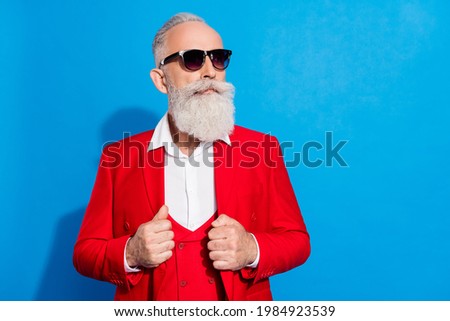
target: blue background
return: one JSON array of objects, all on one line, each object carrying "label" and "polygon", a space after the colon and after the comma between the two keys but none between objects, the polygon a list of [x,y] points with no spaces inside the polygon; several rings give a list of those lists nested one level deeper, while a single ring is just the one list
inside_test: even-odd
[{"label": "blue background", "polygon": [[[282,141],[293,141],[295,146],[284,153],[287,161],[309,141],[324,143],[326,131],[333,132],[334,145],[340,140],[349,140],[340,153],[349,166],[321,166],[311,169],[302,164],[288,169],[311,236],[313,253],[305,265],[272,278],[273,293],[276,300],[450,300],[450,136],[447,132],[450,114],[450,6],[448,1],[227,1],[223,3],[179,0],[153,2],[146,0],[121,1],[53,0],[30,1],[0,0],[0,128],[2,140],[1,169],[1,229],[0,300],[110,300],[113,296],[114,286],[77,275],[72,265],[72,249],[94,181],[101,148],[105,142],[122,138],[123,132],[136,133],[153,127],[166,110],[166,97],[155,89],[147,74],[154,64],[150,45],[155,32],[173,14],[184,10],[201,15],[222,34],[226,46],[234,51],[227,78],[236,85],[237,123],[257,130],[274,134]],[[311,159],[324,157],[323,150],[310,154]]]}]

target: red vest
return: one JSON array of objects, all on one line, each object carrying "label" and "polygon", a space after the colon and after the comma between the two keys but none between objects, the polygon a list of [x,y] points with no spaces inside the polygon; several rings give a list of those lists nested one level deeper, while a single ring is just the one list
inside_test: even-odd
[{"label": "red vest", "polygon": [[195,231],[190,231],[179,224],[169,216],[174,234],[175,247],[171,258],[159,266],[154,271],[154,277],[153,296],[154,300],[171,301],[191,301],[224,300],[226,296],[219,271],[214,268],[209,257],[209,251],[207,248],[208,239],[207,234],[211,228],[211,224],[216,217],[215,213],[211,218]]}]

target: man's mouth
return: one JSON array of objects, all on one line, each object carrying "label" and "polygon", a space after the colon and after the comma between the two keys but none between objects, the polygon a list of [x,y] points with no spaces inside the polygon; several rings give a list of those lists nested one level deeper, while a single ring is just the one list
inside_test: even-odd
[{"label": "man's mouth", "polygon": [[195,95],[202,95],[207,94],[218,93],[218,91],[213,88],[207,88],[207,89],[195,92]]}]

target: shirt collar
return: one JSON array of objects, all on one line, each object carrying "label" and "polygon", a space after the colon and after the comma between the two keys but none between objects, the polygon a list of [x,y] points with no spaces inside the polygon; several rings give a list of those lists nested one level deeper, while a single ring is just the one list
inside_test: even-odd
[{"label": "shirt collar", "polygon": [[[174,148],[177,148],[174,143],[171,135],[168,120],[168,116],[167,112],[166,112],[155,128],[154,132],[149,144],[147,151],[151,151],[159,148],[163,146],[170,155],[175,155]],[[231,142],[228,134],[219,140],[221,140],[227,144],[231,146]],[[200,145],[201,146],[205,144],[205,142],[201,142]]]}]

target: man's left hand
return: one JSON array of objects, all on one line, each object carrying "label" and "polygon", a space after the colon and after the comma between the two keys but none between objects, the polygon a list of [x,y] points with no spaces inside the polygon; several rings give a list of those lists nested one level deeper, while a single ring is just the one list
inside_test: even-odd
[{"label": "man's left hand", "polygon": [[208,236],[210,240],[207,246],[210,251],[209,256],[213,262],[214,269],[222,270],[238,270],[254,262],[257,256],[257,245],[252,235],[246,231],[244,227],[237,221],[222,213],[216,220],[212,222],[212,229],[209,231]]}]

